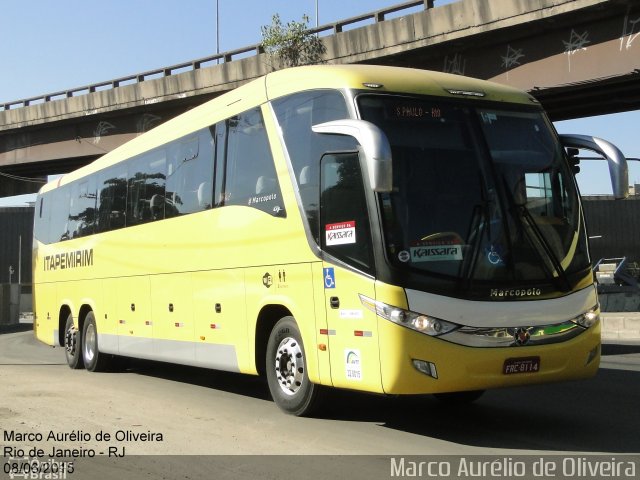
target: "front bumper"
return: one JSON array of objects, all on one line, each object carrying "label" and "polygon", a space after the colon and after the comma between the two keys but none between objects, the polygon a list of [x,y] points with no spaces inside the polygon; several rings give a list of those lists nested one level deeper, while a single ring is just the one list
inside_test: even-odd
[{"label": "front bumper", "polygon": [[[601,325],[599,321],[578,335],[563,342],[544,345],[532,345],[490,348],[463,346],[413,331],[378,317],[382,382],[384,392],[388,394],[421,394],[477,390],[587,378],[597,374],[600,358]],[[504,374],[503,369],[507,359],[540,357],[540,367],[538,371],[530,373]],[[435,365],[437,372],[437,379],[414,368],[413,360],[420,360]]]}]

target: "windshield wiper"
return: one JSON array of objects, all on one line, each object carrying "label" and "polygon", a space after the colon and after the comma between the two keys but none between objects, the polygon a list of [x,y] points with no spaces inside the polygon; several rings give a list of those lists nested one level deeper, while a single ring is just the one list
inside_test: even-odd
[{"label": "windshield wiper", "polygon": [[482,240],[486,232],[489,239],[491,238],[491,216],[490,212],[491,200],[492,195],[487,190],[485,185],[480,178],[481,203],[474,205],[469,233],[466,239],[470,239],[472,235],[474,236],[471,248],[471,257],[464,263],[462,271],[462,276],[465,280],[465,290],[470,291],[475,278],[474,274],[480,254],[480,250],[482,246]]},{"label": "windshield wiper", "polygon": [[571,288],[567,275],[558,258],[553,251],[551,247],[538,226],[526,205],[515,205],[520,210],[521,216],[526,222],[533,233],[533,235],[529,234],[528,235],[534,246],[543,260],[549,260],[557,274],[558,278],[561,282],[563,291],[569,291]]},{"label": "windshield wiper", "polygon": [[546,238],[535,221],[526,205],[522,203],[516,202],[515,197],[507,184],[506,179],[503,178],[505,189],[511,204],[518,212],[520,217],[525,220],[526,224],[530,227],[531,233],[525,227],[523,229],[542,261],[543,265],[553,279],[553,272],[549,267],[548,262],[550,262],[552,267],[561,283],[560,289],[564,291],[569,291],[571,286],[566,273],[559,260],[553,251]]},{"label": "windshield wiper", "polygon": [[488,220],[488,214],[486,205],[483,201],[483,204],[476,204],[473,209],[472,215],[472,219],[469,232],[467,239],[474,235],[471,251],[471,256],[467,256],[467,260],[463,266],[462,272],[462,276],[466,281],[465,289],[469,290],[473,281],[473,273],[475,270],[480,251],[482,240]]}]

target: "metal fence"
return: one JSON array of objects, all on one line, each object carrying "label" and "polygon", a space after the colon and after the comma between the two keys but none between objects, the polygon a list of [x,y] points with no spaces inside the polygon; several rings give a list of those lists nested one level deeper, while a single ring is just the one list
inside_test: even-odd
[{"label": "metal fence", "polygon": [[614,200],[610,197],[584,197],[583,205],[585,214],[585,219],[590,240],[591,259],[594,264],[601,258],[626,257],[631,262],[640,262],[640,221],[640,194],[624,200]]},{"label": "metal fence", "polygon": [[0,283],[30,283],[32,279],[31,264],[34,207],[0,207]]}]

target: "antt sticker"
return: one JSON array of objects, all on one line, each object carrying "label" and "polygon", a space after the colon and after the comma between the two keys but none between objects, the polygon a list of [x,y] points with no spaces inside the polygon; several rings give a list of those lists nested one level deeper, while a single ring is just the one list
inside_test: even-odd
[{"label": "antt sticker", "polygon": [[362,380],[362,372],[360,351],[355,349],[346,349],[344,352],[345,356],[346,378],[349,380],[354,380],[358,381]]}]

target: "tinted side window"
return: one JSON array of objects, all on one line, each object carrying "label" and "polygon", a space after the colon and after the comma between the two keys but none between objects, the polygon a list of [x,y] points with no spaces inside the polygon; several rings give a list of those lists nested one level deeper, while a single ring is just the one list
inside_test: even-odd
[{"label": "tinted side window", "polygon": [[210,130],[214,140],[215,156],[214,191],[214,207],[216,207],[224,205],[224,186],[226,166],[227,126],[227,121],[222,121],[211,127]]},{"label": "tinted side window", "polygon": [[70,239],[69,230],[69,218],[70,196],[70,190],[69,185],[55,189],[50,193],[51,199],[51,212],[49,234],[49,241],[53,243]]},{"label": "tinted side window", "polygon": [[241,205],[250,206],[276,216],[285,216],[284,206],[265,127],[260,109],[256,108],[233,117],[227,121],[228,137],[226,154],[227,158],[225,176],[225,205]]},{"label": "tinted side window", "polygon": [[98,177],[98,194],[97,205],[98,215],[96,229],[97,232],[103,232],[124,227],[126,223],[127,181],[127,167],[124,163],[107,169],[101,172]]},{"label": "tinted side window", "polygon": [[212,153],[211,138],[207,139],[202,135],[196,134],[185,138],[171,144],[168,149],[167,156],[167,168],[165,217],[171,217],[205,210],[211,208],[212,198],[213,157]]},{"label": "tinted side window", "polygon": [[322,159],[321,178],[321,212],[322,246],[325,251],[338,258],[364,271],[370,272],[373,268],[371,237],[364,187],[358,153],[326,154]]},{"label": "tinted side window", "polygon": [[311,232],[317,242],[319,242],[318,215],[320,158],[326,151],[336,151],[355,150],[356,141],[350,137],[334,135],[323,135],[315,133],[311,130],[311,126],[333,120],[349,118],[344,98],[338,91],[330,90],[317,90],[292,95],[272,102],[282,132],[292,165],[303,205],[309,224]]},{"label": "tinted side window", "polygon": [[127,225],[136,225],[164,218],[165,197],[165,157],[164,150],[158,150],[149,154],[138,157],[132,163],[129,168],[127,218]]},{"label": "tinted side window", "polygon": [[94,233],[95,216],[96,208],[96,181],[94,176],[89,178],[73,183],[71,189],[70,207],[68,223],[69,237],[76,238],[92,234]]},{"label": "tinted side window", "polygon": [[198,204],[201,210],[210,209],[213,205],[213,189],[215,146],[214,128],[210,127],[199,131],[199,152],[201,181],[198,186],[198,190],[197,194],[198,200]]},{"label": "tinted side window", "polygon": [[49,236],[50,222],[51,204],[52,194],[51,192],[39,195],[36,204],[34,227],[34,237],[39,241],[45,244],[50,243]]}]

